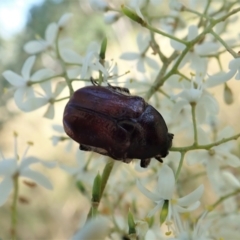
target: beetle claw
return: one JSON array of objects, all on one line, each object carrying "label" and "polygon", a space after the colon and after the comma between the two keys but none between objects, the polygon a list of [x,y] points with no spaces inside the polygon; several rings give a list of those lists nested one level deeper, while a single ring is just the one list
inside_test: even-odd
[{"label": "beetle claw", "polygon": [[162,161],[161,156],[155,156],[155,159],[162,163],[163,163],[163,159]]},{"label": "beetle claw", "polygon": [[88,147],[84,145],[80,144],[79,147],[80,150],[86,151],[90,151]]},{"label": "beetle claw", "polygon": [[90,79],[91,83],[95,86],[99,86],[99,83],[92,77],[90,77]]},{"label": "beetle claw", "polygon": [[147,168],[147,167],[150,163],[151,162],[151,158],[146,158],[148,159],[141,159],[140,162],[140,166],[143,168]]}]

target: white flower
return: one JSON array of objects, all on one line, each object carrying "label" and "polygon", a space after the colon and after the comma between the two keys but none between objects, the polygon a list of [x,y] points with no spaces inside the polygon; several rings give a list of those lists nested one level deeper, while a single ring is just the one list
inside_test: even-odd
[{"label": "white flower", "polygon": [[65,82],[58,82],[56,86],[55,91],[52,91],[51,82],[49,81],[41,83],[40,84],[45,94],[44,96],[40,97],[36,97],[27,99],[25,102],[19,102],[19,108],[23,111],[27,112],[35,110],[49,103],[49,105],[46,112],[45,111],[44,117],[51,119],[55,118],[54,117],[55,112],[54,109],[54,101],[57,97],[62,91],[65,88],[66,84]]},{"label": "white flower", "polygon": [[160,67],[156,60],[153,59],[147,56],[145,52],[149,45],[150,38],[148,36],[144,38],[142,34],[141,36],[140,33],[137,38],[137,43],[139,51],[140,52],[129,52],[123,53],[120,57],[121,59],[128,60],[137,60],[137,70],[140,72],[145,72],[145,63],[147,63],[147,65],[153,69],[158,70],[159,70]]},{"label": "white flower", "polygon": [[94,10],[103,11],[107,11],[108,9],[108,4],[103,0],[91,0],[89,1],[91,6]]},{"label": "white flower", "polygon": [[[203,78],[201,75],[197,75],[191,82],[191,87],[188,89],[184,89],[183,91],[176,95],[172,97],[174,100],[179,99],[174,106],[172,110],[172,114],[174,118],[175,117],[182,111],[185,106],[189,106],[189,104],[195,103],[196,105],[196,111],[198,122],[202,122],[205,121],[207,114],[217,114],[219,110],[218,103],[213,97],[213,96],[203,89]],[[197,87],[193,86],[197,83]]]},{"label": "white flower", "polygon": [[[165,164],[162,167],[159,172],[159,176],[157,186],[157,192],[150,192],[147,188],[143,187],[139,180],[137,182],[137,186],[142,193],[147,197],[156,203],[156,206],[148,213],[148,217],[153,216],[157,211],[162,209],[164,202],[168,200],[168,214],[166,220],[168,222],[174,221],[175,225],[181,224],[179,213],[188,212],[195,210],[200,204],[199,200],[203,193],[204,189],[203,185],[201,185],[196,189],[192,192],[184,197],[176,199],[173,196],[175,188],[175,178],[172,169]],[[181,229],[183,227],[178,227]]]},{"label": "white flower", "polygon": [[22,104],[24,103],[25,99],[34,98],[35,96],[34,91],[31,85],[41,80],[52,77],[54,74],[53,70],[47,69],[41,69],[34,73],[34,74],[30,75],[31,73],[32,68],[36,59],[36,57],[34,56],[30,56],[25,62],[21,70],[22,76],[19,75],[9,70],[3,72],[3,75],[9,83],[13,85],[16,89],[15,93],[14,94],[14,99],[17,106],[21,109],[22,109]]},{"label": "white flower", "polygon": [[73,167],[62,164],[60,165],[61,169],[63,170],[72,176],[73,176],[78,180],[91,186],[93,180],[96,175],[96,169],[100,169],[103,164],[103,163],[100,158],[96,162],[94,158],[92,162],[93,155],[90,153],[85,152],[78,149],[77,152],[76,157],[77,165],[73,166]]},{"label": "white flower", "polygon": [[[182,60],[179,66],[179,68],[183,67],[186,63],[189,63],[191,68],[197,72],[198,73],[205,74],[207,70],[208,60],[207,58],[200,57],[200,55],[206,55],[212,52],[216,52],[220,45],[212,41],[204,41],[203,43],[199,44],[195,44],[192,50],[188,52]],[[189,26],[188,31],[187,41],[191,41],[192,40],[198,36],[198,29],[196,26],[193,25]],[[170,41],[171,45],[175,50],[182,51],[185,49],[185,45],[176,41],[171,39]]]},{"label": "white flower", "polygon": [[62,125],[58,125],[56,124],[52,126],[53,130],[54,130],[58,133],[62,135],[53,135],[51,138],[53,146],[56,146],[59,142],[63,141],[67,141],[68,142],[65,149],[68,153],[71,149],[73,144],[73,142],[70,138],[66,136],[64,129]]},{"label": "white flower", "polygon": [[81,56],[72,50],[66,49],[61,50],[61,55],[64,61],[78,65],[80,66],[76,68],[71,73],[71,75],[77,77],[75,76],[81,75],[82,80],[83,79],[89,79],[93,75],[93,71],[101,71],[103,74],[105,81],[109,76],[109,74],[105,66],[102,65],[99,61],[99,46],[100,45],[95,42],[93,42],[89,44],[89,45],[86,52],[87,52],[85,56]]},{"label": "white flower", "polygon": [[97,216],[96,218],[93,218],[86,222],[86,224],[79,230],[77,232],[73,237],[72,239],[75,240],[96,240],[96,239],[100,240],[104,240],[107,236],[110,230],[110,224],[109,220],[105,217],[101,216]]},{"label": "white flower", "polygon": [[59,19],[58,23],[52,23],[47,26],[45,33],[45,39],[35,40],[29,42],[24,45],[24,49],[27,53],[31,54],[35,54],[39,52],[46,51],[44,50],[54,48],[57,35],[58,31],[65,27],[67,23],[72,16],[72,14],[70,13],[66,13]]},{"label": "white flower", "polygon": [[183,7],[184,7],[182,3],[181,3],[177,0],[170,0],[169,3],[169,7],[171,10],[180,11],[181,11]]},{"label": "white flower", "polygon": [[236,81],[237,80],[240,80],[240,58],[235,58],[229,62],[229,71],[226,73],[221,72],[209,77],[206,82],[206,87],[213,87],[221,84],[228,81],[229,80],[235,76]]},{"label": "white flower", "polygon": [[[55,163],[51,162],[45,162],[35,157],[26,157],[26,155],[28,148],[27,148],[23,156],[21,161],[18,160],[18,156],[17,152],[15,152],[15,156],[14,158],[4,159],[0,161],[0,176],[4,178],[3,179],[0,183],[0,206],[2,206],[7,200],[13,188],[13,179],[16,177],[24,177],[28,178],[32,180],[38,184],[48,189],[53,189],[53,187],[50,181],[42,174],[41,173],[34,170],[30,169],[30,166],[37,163],[40,163],[46,167],[51,168],[55,166]],[[17,144],[15,141],[15,148],[17,151]]]}]

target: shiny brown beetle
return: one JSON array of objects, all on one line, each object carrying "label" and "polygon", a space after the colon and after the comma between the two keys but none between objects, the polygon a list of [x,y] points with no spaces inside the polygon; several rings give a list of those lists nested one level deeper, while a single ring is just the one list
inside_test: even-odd
[{"label": "shiny brown beetle", "polygon": [[131,162],[132,159],[141,159],[141,167],[146,168],[153,157],[162,163],[162,159],[168,155],[168,151],[172,144],[173,134],[168,133],[168,129],[164,120],[160,113],[150,105],[144,101],[144,99],[138,96],[131,96],[128,89],[109,86],[107,87],[99,86],[95,84],[94,86],[89,86],[78,89],[69,100],[64,110],[63,123],[65,131],[71,138],[80,144],[80,150],[93,151],[127,163]]}]

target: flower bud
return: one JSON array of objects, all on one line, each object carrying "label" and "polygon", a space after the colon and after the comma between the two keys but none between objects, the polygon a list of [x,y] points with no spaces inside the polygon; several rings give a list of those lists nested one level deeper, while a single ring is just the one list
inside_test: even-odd
[{"label": "flower bud", "polygon": [[129,232],[128,230],[129,235],[132,234],[136,234],[135,224],[133,216],[130,210],[128,213],[128,222]]},{"label": "flower bud", "polygon": [[163,205],[162,210],[160,214],[160,224],[164,223],[167,217],[168,213],[168,209],[169,201],[167,200],[165,200]]},{"label": "flower bud", "polygon": [[233,103],[233,95],[232,91],[228,86],[226,83],[224,86],[224,99],[225,103],[229,105]]},{"label": "flower bud", "polygon": [[123,14],[125,15],[134,21],[144,26],[145,24],[146,26],[146,22],[134,12],[128,8],[127,8],[123,5],[121,6]]},{"label": "flower bud", "polygon": [[101,177],[98,173],[94,180],[92,192],[92,202],[99,202],[101,197]]}]

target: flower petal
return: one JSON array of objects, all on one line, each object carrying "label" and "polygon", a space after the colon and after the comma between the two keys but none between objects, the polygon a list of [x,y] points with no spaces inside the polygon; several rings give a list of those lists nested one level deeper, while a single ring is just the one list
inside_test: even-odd
[{"label": "flower petal", "polygon": [[53,187],[50,181],[42,174],[36,171],[29,169],[25,169],[20,172],[20,174],[21,176],[26,177],[34,181],[38,184],[50,190],[54,189],[53,188]]},{"label": "flower petal", "polygon": [[58,132],[61,133],[65,133],[65,132],[62,125],[54,124],[52,126],[53,130]]},{"label": "flower petal", "polygon": [[179,205],[181,206],[185,206],[185,207],[193,204],[200,199],[204,191],[204,186],[201,184],[199,187],[189,194],[181,198],[180,198],[177,200]]},{"label": "flower petal", "polygon": [[239,167],[240,165],[240,160],[237,156],[223,150],[224,151],[219,151],[218,149],[218,153],[221,157],[223,161],[224,159],[224,162],[233,167]]},{"label": "flower petal", "polygon": [[183,51],[185,49],[185,45],[181,43],[171,39],[170,42],[170,46],[171,44],[172,48],[179,51]]},{"label": "flower petal", "polygon": [[201,151],[192,151],[188,152],[186,156],[186,160],[187,164],[191,166],[192,165],[196,164],[197,163],[202,163],[206,161],[208,161],[209,156],[208,151],[204,150],[199,150]]},{"label": "flower petal", "polygon": [[55,114],[54,105],[55,104],[49,104],[49,105],[46,112],[45,111],[44,117],[49,119],[53,119]]},{"label": "flower petal", "polygon": [[180,113],[185,106],[188,106],[188,102],[185,100],[181,100],[183,101],[179,101],[175,104],[174,105],[171,112],[174,119],[175,118],[180,114]]},{"label": "flower petal", "polygon": [[52,92],[52,82],[50,81],[45,81],[47,82],[40,83],[41,88],[43,89],[45,93],[47,98],[52,98],[53,93]]},{"label": "flower petal", "polygon": [[216,42],[205,42],[202,44],[196,45],[195,48],[196,53],[198,53],[199,55],[203,55],[207,54],[205,55],[212,53],[216,53],[220,46],[221,45],[214,43]]},{"label": "flower petal", "polygon": [[122,54],[121,53],[120,59],[128,60],[132,61],[130,60],[135,60],[139,58],[140,58],[140,54],[135,52],[127,52]]},{"label": "flower petal", "polygon": [[66,84],[63,80],[62,82],[58,82],[56,86],[55,90],[53,94],[53,98],[56,98],[63,90],[66,86]]},{"label": "flower petal", "polygon": [[82,64],[83,62],[83,57],[79,55],[79,54],[72,50],[68,49],[62,49],[61,52],[61,56],[65,62],[71,63],[75,63]]},{"label": "flower petal", "polygon": [[34,98],[34,93],[32,88],[30,87],[21,87],[17,89],[14,94],[14,98],[15,102],[18,107],[18,108],[22,110],[24,108],[23,104],[25,100],[30,98]]},{"label": "flower petal", "polygon": [[159,70],[160,68],[159,64],[158,63],[155,59],[150,58],[146,56],[145,55],[145,60],[149,67],[153,68],[151,69]]},{"label": "flower petal", "polygon": [[10,176],[14,175],[14,174],[17,170],[17,163],[16,159],[7,159],[0,161],[0,175],[5,176],[9,176],[10,174]]},{"label": "flower petal", "polygon": [[25,52],[27,52],[29,54],[35,54],[40,52],[46,49],[47,47],[47,42],[44,40],[33,40],[35,41],[31,41],[25,44],[24,47]]},{"label": "flower petal", "polygon": [[53,162],[47,162],[39,159],[35,157],[26,157],[28,158],[24,158],[21,162],[21,163],[19,167],[20,170],[24,170],[24,169],[29,167],[31,165],[36,163],[40,163],[45,166],[48,167],[52,168],[54,166]]},{"label": "flower petal", "polygon": [[191,25],[190,27],[189,25],[188,31],[188,35],[187,40],[190,41],[197,37],[198,35],[198,30],[197,26],[193,25]]},{"label": "flower petal", "polygon": [[27,112],[33,111],[47,104],[48,103],[48,99],[44,98],[30,98],[24,102],[20,103],[22,104],[17,104],[17,105],[22,111]]},{"label": "flower petal", "polygon": [[159,201],[157,205],[151,210],[149,212],[147,215],[148,218],[149,216],[149,218],[155,215],[156,212],[160,209],[161,209],[164,203],[164,200],[160,200],[162,201]]},{"label": "flower petal", "polygon": [[5,177],[0,184],[0,206],[4,205],[4,204],[7,200],[13,188],[13,184],[12,177]]},{"label": "flower petal", "polygon": [[137,63],[137,70],[142,73],[146,72],[145,71],[144,60],[143,58],[140,58]]},{"label": "flower petal", "polygon": [[221,84],[228,81],[229,80],[236,74],[236,70],[233,69],[226,73],[223,73],[219,74],[219,73],[209,77],[206,82],[205,85],[208,89],[208,87],[213,87]]},{"label": "flower petal", "polygon": [[72,13],[64,13],[66,14],[62,15],[58,22],[58,26],[62,28],[63,27],[65,27],[70,19],[73,15]]},{"label": "flower petal", "polygon": [[18,87],[24,86],[25,85],[25,81],[22,77],[22,76],[19,75],[12,71],[8,70],[6,72],[5,70],[2,74],[5,79],[12,85]]},{"label": "flower petal", "polygon": [[47,78],[53,77],[55,73],[54,72],[53,70],[45,68],[46,69],[41,69],[37,71],[32,75],[30,79],[32,80],[30,81],[38,81],[43,80]]},{"label": "flower petal", "polygon": [[27,81],[30,79],[30,73],[34,63],[36,59],[36,56],[32,56],[28,58],[25,62],[22,68],[22,72],[21,70],[22,75],[26,82]]},{"label": "flower petal", "polygon": [[222,171],[222,176],[224,181],[228,187],[235,189],[239,189],[240,187],[240,182],[231,172],[227,171]]},{"label": "flower petal", "polygon": [[238,70],[240,66],[240,58],[236,58],[232,60],[229,62],[229,69],[234,70]]},{"label": "flower petal", "polygon": [[194,203],[190,206],[186,208],[182,207],[178,205],[175,206],[177,211],[181,213],[189,212],[194,210],[197,209],[200,205],[201,204],[200,201],[198,201]]},{"label": "flower petal", "polygon": [[138,179],[136,182],[136,184],[138,188],[144,195],[150,199],[155,202],[155,201],[159,201],[160,199],[160,197],[156,194],[151,192],[142,185]]},{"label": "flower petal", "polygon": [[58,27],[56,23],[53,23],[49,24],[45,32],[45,38],[48,44],[48,46],[51,46],[54,42],[56,38],[58,29]]},{"label": "flower petal", "polygon": [[[105,239],[107,236],[110,230],[110,223],[108,219],[104,217],[100,216],[97,216],[97,218],[93,218],[88,221],[87,222],[82,229],[81,229],[74,235],[72,240],[82,240]],[[94,232],[93,230],[94,228]]]},{"label": "flower petal", "polygon": [[166,164],[164,164],[161,168],[158,174],[159,175],[158,182],[158,192],[159,198],[161,198],[165,200],[169,200],[172,198],[174,190],[175,190],[175,179],[174,174],[171,168]]}]

